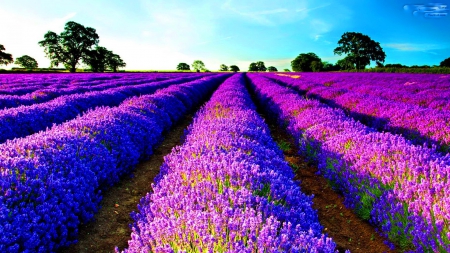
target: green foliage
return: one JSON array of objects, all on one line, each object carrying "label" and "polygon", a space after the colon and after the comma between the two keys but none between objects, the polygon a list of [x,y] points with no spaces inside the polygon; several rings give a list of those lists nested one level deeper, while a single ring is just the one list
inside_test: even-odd
[{"label": "green foliage", "polygon": [[252,62],[249,67],[249,71],[260,71],[264,72],[268,69],[265,66],[264,62],[260,61],[259,61],[255,63]]},{"label": "green foliage", "polygon": [[88,50],[86,54],[86,57],[83,58],[83,62],[91,67],[91,71],[96,72],[104,72],[106,68],[106,63],[107,59],[112,52],[108,50],[104,47],[97,46],[92,50]]},{"label": "green foliage", "polygon": [[368,36],[361,33],[351,32],[345,32],[342,36],[338,43],[339,46],[334,49],[334,54],[340,55],[344,54],[348,55],[344,58],[348,62],[352,62],[357,70],[363,69],[370,64],[370,61],[375,61],[380,63],[384,62],[386,55],[382,48],[381,49],[380,43],[373,40]]},{"label": "green foliage", "polygon": [[112,72],[117,72],[117,67],[125,67],[126,65],[120,57],[120,56],[105,48],[106,47],[96,46],[94,50],[89,50],[86,55],[86,57],[82,59],[84,63],[90,66],[92,72],[103,72],[108,69],[114,71]]},{"label": "green foliage", "polygon": [[270,72],[277,72],[278,71],[276,67],[272,66],[270,66],[266,69]]},{"label": "green foliage", "polygon": [[277,143],[279,148],[284,152],[289,152],[291,150],[290,143],[288,142],[286,142],[282,140],[278,142]]},{"label": "green foliage", "polygon": [[264,62],[260,61],[258,61],[257,63],[256,61],[256,65],[258,69],[258,71],[260,71],[265,72],[267,69],[265,66]]},{"label": "green foliage", "polygon": [[13,58],[11,54],[3,52],[5,50],[4,46],[0,44],[0,65],[7,65],[13,63]]},{"label": "green foliage", "polygon": [[355,69],[355,65],[351,57],[348,56],[342,59],[337,61],[336,65],[340,67],[338,68],[341,70],[348,70]]},{"label": "green foliage", "polygon": [[311,68],[313,72],[318,72],[322,71],[323,67],[323,65],[321,61],[314,61],[312,62],[311,63]]},{"label": "green foliage", "polygon": [[290,72],[290,70],[289,69],[285,69],[282,71],[286,72]]},{"label": "green foliage", "polygon": [[186,63],[180,63],[178,64],[176,69],[180,71],[189,70],[190,70],[190,66]]},{"label": "green foliage", "polygon": [[123,61],[119,55],[115,54],[111,51],[111,54],[107,56],[106,64],[107,68],[113,71],[113,72],[117,72],[117,69],[120,67],[126,67],[126,63]]},{"label": "green foliage", "polygon": [[203,71],[206,69],[205,66],[205,64],[200,60],[195,60],[192,65],[192,68],[196,71],[198,72]]},{"label": "green foliage", "polygon": [[[295,72],[309,72],[313,71],[312,67],[312,63],[315,61],[320,63],[321,65],[321,60],[315,53],[309,52],[311,53],[302,53],[297,56],[291,63],[292,70]],[[317,65],[316,67],[317,70]]]},{"label": "green foliage", "polygon": [[64,31],[59,35],[49,30],[44,36],[44,39],[38,43],[40,46],[45,48],[44,51],[49,59],[51,60],[51,66],[57,66],[62,64],[72,72],[76,72],[76,67],[80,60],[86,60],[90,51],[93,46],[97,45],[99,41],[99,37],[94,28],[87,27],[72,21],[70,21],[65,24]]},{"label": "green foliage", "polygon": [[235,72],[239,72],[240,71],[239,67],[235,65],[231,65],[229,68],[229,70]]},{"label": "green foliage", "polygon": [[228,66],[224,65],[226,64],[221,64],[219,70],[220,71],[228,71]]},{"label": "green foliage", "polygon": [[257,67],[256,63],[254,63],[252,62],[249,67],[249,71],[258,71],[258,67]]},{"label": "green foliage", "polygon": [[23,55],[23,56],[17,58],[15,62],[14,63],[22,67],[27,69],[31,69],[38,68],[38,64],[36,60],[33,58],[27,55]]},{"label": "green foliage", "polygon": [[450,57],[448,58],[447,58],[440,63],[440,67],[450,67]]}]

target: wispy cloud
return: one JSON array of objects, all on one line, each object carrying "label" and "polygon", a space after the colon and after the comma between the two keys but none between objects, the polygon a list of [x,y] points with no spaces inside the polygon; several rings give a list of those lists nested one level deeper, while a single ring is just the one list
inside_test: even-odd
[{"label": "wispy cloud", "polygon": [[409,43],[386,43],[382,45],[385,47],[395,49],[399,51],[426,51],[440,49],[444,48],[446,47],[442,45],[432,44],[427,44]]},{"label": "wispy cloud", "polygon": [[319,6],[311,8],[305,8],[297,9],[296,12],[306,12],[306,13],[319,9],[332,5],[329,3],[328,3],[320,6]]}]

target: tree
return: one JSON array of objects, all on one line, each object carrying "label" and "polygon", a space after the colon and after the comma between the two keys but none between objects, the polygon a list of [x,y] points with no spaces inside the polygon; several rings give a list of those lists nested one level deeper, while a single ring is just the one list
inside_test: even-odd
[{"label": "tree", "polygon": [[270,72],[277,72],[278,71],[276,67],[272,66],[270,66],[266,69]]},{"label": "tree", "polygon": [[339,70],[347,70],[354,69],[355,67],[355,63],[351,60],[349,56],[346,57],[342,59],[337,61],[336,65],[339,66]]},{"label": "tree", "polygon": [[120,67],[126,67],[126,63],[123,61],[119,55],[115,54],[111,51],[111,54],[109,54],[107,60],[106,59],[106,64],[107,68],[114,72],[117,72],[117,69]]},{"label": "tree", "polygon": [[257,67],[256,63],[252,62],[249,66],[249,71],[258,71],[258,65]]},{"label": "tree", "polygon": [[195,60],[192,65],[193,69],[197,71],[198,72],[202,71],[203,69],[203,72],[206,68],[205,69],[205,64],[200,60]]},{"label": "tree", "polygon": [[257,63],[256,61],[256,65],[258,69],[257,71],[260,71],[265,72],[267,69],[265,66],[264,62],[260,61],[258,61]]},{"label": "tree", "polygon": [[229,68],[229,70],[235,72],[239,72],[240,71],[239,67],[235,65],[231,65]]},{"label": "tree", "polygon": [[440,63],[440,67],[450,67],[450,57],[448,58],[447,58]]},{"label": "tree", "polygon": [[375,61],[380,63],[385,61],[386,54],[381,47],[379,42],[376,42],[368,36],[361,33],[351,32],[345,32],[342,36],[338,43],[339,46],[334,49],[334,54],[340,55],[345,54],[347,55],[347,61],[351,61],[355,66],[357,70],[364,69],[366,65],[370,65],[370,61]]},{"label": "tree", "polygon": [[226,64],[221,64],[219,70],[220,71],[228,71],[228,66],[224,65]]},{"label": "tree", "polygon": [[86,54],[86,57],[83,58],[83,62],[91,67],[92,72],[103,72],[106,70],[107,66],[107,62],[113,53],[104,47],[98,46],[93,50],[89,50]]},{"label": "tree", "polygon": [[288,69],[284,69],[284,72],[290,72],[290,70]]},{"label": "tree", "polygon": [[5,50],[4,46],[0,44],[0,65],[7,65],[13,63],[13,58],[11,54],[3,52]]},{"label": "tree", "polygon": [[321,59],[314,53],[310,52],[311,53],[302,53],[297,56],[291,63],[292,70],[295,72],[310,72],[312,71],[312,67],[311,65],[313,61],[316,61],[321,63]]},{"label": "tree", "polygon": [[37,61],[33,58],[27,55],[23,55],[23,56],[17,58],[15,62],[14,63],[24,68],[29,69],[37,68],[38,66],[38,65]]},{"label": "tree", "polygon": [[45,48],[45,52],[47,56],[51,61],[51,66],[57,66],[62,63],[71,72],[75,72],[79,61],[86,59],[91,48],[99,43],[99,37],[94,28],[87,27],[72,21],[70,21],[65,24],[64,31],[59,35],[54,32],[49,31],[44,35],[44,39],[38,43],[40,46]]},{"label": "tree", "polygon": [[318,72],[322,71],[323,67],[323,65],[321,61],[312,61],[311,64],[311,68],[313,72]]},{"label": "tree", "polygon": [[177,66],[177,70],[181,71],[186,70],[190,70],[190,66],[188,64],[184,63],[179,63]]}]

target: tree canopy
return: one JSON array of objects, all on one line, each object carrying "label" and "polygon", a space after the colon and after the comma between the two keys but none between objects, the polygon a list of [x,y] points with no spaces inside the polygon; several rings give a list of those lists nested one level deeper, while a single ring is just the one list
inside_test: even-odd
[{"label": "tree canopy", "polygon": [[277,72],[278,71],[276,67],[272,66],[270,66],[266,69],[270,72]]},{"label": "tree canopy", "polygon": [[126,63],[123,61],[119,55],[115,54],[111,51],[111,53],[108,58],[107,57],[106,64],[107,68],[114,72],[117,72],[117,69],[122,67],[126,67]]},{"label": "tree canopy", "polygon": [[346,53],[346,62],[350,62],[354,64],[354,65],[357,70],[364,69],[366,65],[370,65],[370,61],[375,61],[380,63],[385,61],[386,54],[381,47],[379,42],[374,41],[368,36],[361,33],[353,32],[345,32],[342,36],[338,43],[339,46],[334,49],[334,54],[341,55]]},{"label": "tree canopy", "polygon": [[228,71],[228,66],[224,65],[226,64],[221,64],[219,70],[220,71]]},{"label": "tree canopy", "polygon": [[17,58],[15,62],[14,63],[24,68],[29,69],[38,68],[38,64],[36,60],[33,58],[27,55],[23,55],[23,56]]},{"label": "tree canopy", "polygon": [[86,57],[83,58],[83,62],[91,67],[92,72],[103,72],[106,70],[107,66],[107,59],[111,56],[112,52],[105,48],[106,47],[97,46],[92,50],[88,50],[87,54],[86,52]]},{"label": "tree canopy", "polygon": [[190,66],[186,63],[179,63],[177,66],[177,70],[182,71],[186,70],[190,70]]},{"label": "tree canopy", "polygon": [[440,63],[440,67],[450,67],[450,57],[448,58],[447,58]]},{"label": "tree canopy", "polygon": [[290,70],[288,69],[284,69],[284,72],[290,72]]},{"label": "tree canopy", "polygon": [[206,69],[205,66],[205,64],[200,60],[195,60],[192,65],[192,68],[196,71],[198,72],[203,71]]},{"label": "tree canopy", "polygon": [[302,53],[297,56],[291,63],[292,70],[295,72],[309,72],[313,71],[311,64],[315,61],[321,63],[321,59],[314,53],[310,52],[308,53]]},{"label": "tree canopy", "polygon": [[264,72],[268,69],[265,66],[264,62],[260,61],[259,61],[255,63],[253,62],[251,63],[249,67],[249,71],[262,71]]},{"label": "tree canopy", "polygon": [[11,54],[4,52],[5,48],[4,46],[0,44],[0,65],[7,65],[13,63],[13,58]]},{"label": "tree canopy", "polygon": [[44,35],[44,39],[38,43],[40,46],[45,48],[44,50],[48,58],[50,58],[52,66],[57,66],[62,63],[71,72],[75,72],[80,60],[87,60],[89,52],[93,46],[97,45],[99,41],[99,37],[94,28],[84,26],[72,21],[70,21],[65,24],[64,31],[59,35],[54,32],[49,31]]},{"label": "tree canopy", "polygon": [[235,65],[231,65],[230,67],[229,65],[229,70],[235,72],[239,72],[240,71],[239,67]]}]

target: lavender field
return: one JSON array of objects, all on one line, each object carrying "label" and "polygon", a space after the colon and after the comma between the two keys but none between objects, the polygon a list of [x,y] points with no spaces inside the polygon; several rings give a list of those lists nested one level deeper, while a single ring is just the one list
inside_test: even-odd
[{"label": "lavender field", "polygon": [[299,156],[317,168],[319,176],[325,178],[332,189],[342,196],[346,207],[373,226],[392,249],[401,252],[450,252],[450,108],[450,75],[429,74],[345,73],[223,73],[20,74],[0,76],[0,252],[57,252],[77,243],[80,226],[94,222],[104,195],[125,177],[132,175],[138,165],[153,156],[155,149],[185,115],[193,114],[193,120],[186,130],[181,145],[173,147],[172,152],[165,156],[157,177],[148,181],[153,190],[143,195],[136,212],[126,213],[132,217],[127,248],[115,248],[115,252],[339,252],[347,250],[326,229],[321,222],[313,196],[304,192],[296,176],[296,169],[285,159],[281,145],[275,141],[267,122],[275,122],[278,130],[293,139]]}]

